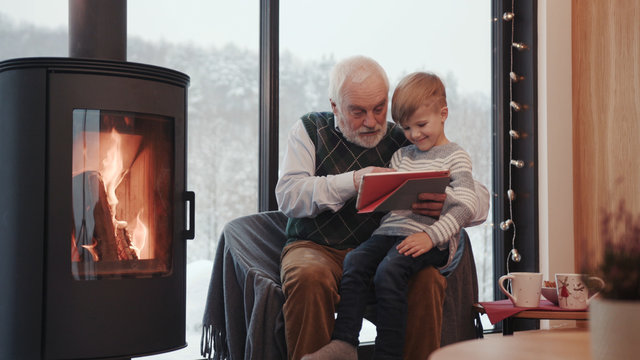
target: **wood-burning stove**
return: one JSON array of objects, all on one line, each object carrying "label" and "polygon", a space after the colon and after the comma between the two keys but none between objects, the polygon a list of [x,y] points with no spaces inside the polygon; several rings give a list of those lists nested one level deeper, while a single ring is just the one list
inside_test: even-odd
[{"label": "wood-burning stove", "polygon": [[186,238],[193,238],[194,194],[186,191],[186,112],[188,76],[170,69],[121,61],[72,58],[26,58],[0,62],[0,250],[0,359],[83,359],[124,358],[172,350],[185,346],[185,316]]}]

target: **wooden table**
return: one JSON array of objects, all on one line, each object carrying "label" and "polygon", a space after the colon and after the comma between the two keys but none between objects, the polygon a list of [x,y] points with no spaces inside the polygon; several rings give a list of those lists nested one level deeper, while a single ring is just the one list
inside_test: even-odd
[{"label": "wooden table", "polygon": [[[536,319],[559,320],[588,320],[588,311],[559,311],[541,310],[524,310],[507,318],[502,321],[503,327],[503,335],[513,335],[513,318]],[[480,304],[473,304],[473,310],[481,314],[485,314],[485,308]]]},{"label": "wooden table", "polygon": [[432,360],[456,360],[460,359],[487,360],[505,359],[514,360],[535,360],[566,359],[587,360],[591,359],[588,329],[571,328],[569,329],[537,330],[517,332],[514,336],[492,336],[481,339],[464,341],[443,347],[434,352],[428,359]]}]

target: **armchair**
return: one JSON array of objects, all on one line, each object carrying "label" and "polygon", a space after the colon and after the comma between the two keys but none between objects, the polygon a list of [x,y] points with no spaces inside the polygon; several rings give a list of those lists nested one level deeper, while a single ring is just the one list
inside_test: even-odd
[{"label": "armchair", "polygon": [[[281,212],[271,211],[246,216],[230,221],[224,228],[218,243],[203,321],[203,334],[201,342],[201,353],[208,359],[286,359],[286,349],[282,308],[284,298],[280,283],[280,253],[286,241],[285,230],[287,219]],[[467,233],[462,229],[460,244],[452,265],[446,274],[447,285],[444,307],[441,345],[477,337],[472,306],[478,299],[477,275],[470,242]]]}]

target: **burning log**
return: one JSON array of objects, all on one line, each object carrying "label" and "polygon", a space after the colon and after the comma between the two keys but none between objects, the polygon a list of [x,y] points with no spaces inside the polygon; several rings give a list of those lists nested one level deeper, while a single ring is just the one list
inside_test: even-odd
[{"label": "burning log", "polygon": [[137,260],[138,258],[136,251],[132,249],[131,245],[131,236],[127,228],[122,228],[117,231],[116,236],[117,249],[118,255],[118,259],[123,260]]},{"label": "burning log", "polygon": [[116,231],[103,182],[100,174],[96,171],[86,171],[73,177],[73,194],[74,226],[76,230],[76,242],[78,250],[83,261],[118,261],[118,247],[116,237]]},{"label": "burning log", "polygon": [[[148,151],[141,149],[139,136],[124,142],[123,137],[113,126],[110,132],[100,133],[100,141],[90,142],[91,146],[87,146],[86,139],[79,143],[77,151],[82,151],[82,156],[76,165],[73,180],[73,201],[72,259],[77,262],[88,261],[99,261],[138,260],[147,238],[147,228],[140,218],[143,209],[138,207],[146,192],[136,190],[145,188],[144,180],[149,177],[137,177],[132,179],[129,175],[131,170],[142,167],[142,174],[146,174],[148,162],[141,160]],[[96,144],[105,144],[104,149]],[[125,154],[134,154],[133,159]],[[97,161],[98,156],[101,160]]]}]

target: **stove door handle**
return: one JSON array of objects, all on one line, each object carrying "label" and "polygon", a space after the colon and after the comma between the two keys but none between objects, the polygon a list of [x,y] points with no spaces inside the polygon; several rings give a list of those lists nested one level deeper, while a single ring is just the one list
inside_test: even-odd
[{"label": "stove door handle", "polygon": [[189,227],[183,231],[186,240],[193,239],[195,238],[195,193],[192,191],[186,191],[184,194],[184,199],[189,205],[188,210],[185,214],[185,223],[187,223],[187,218],[188,220]]}]

